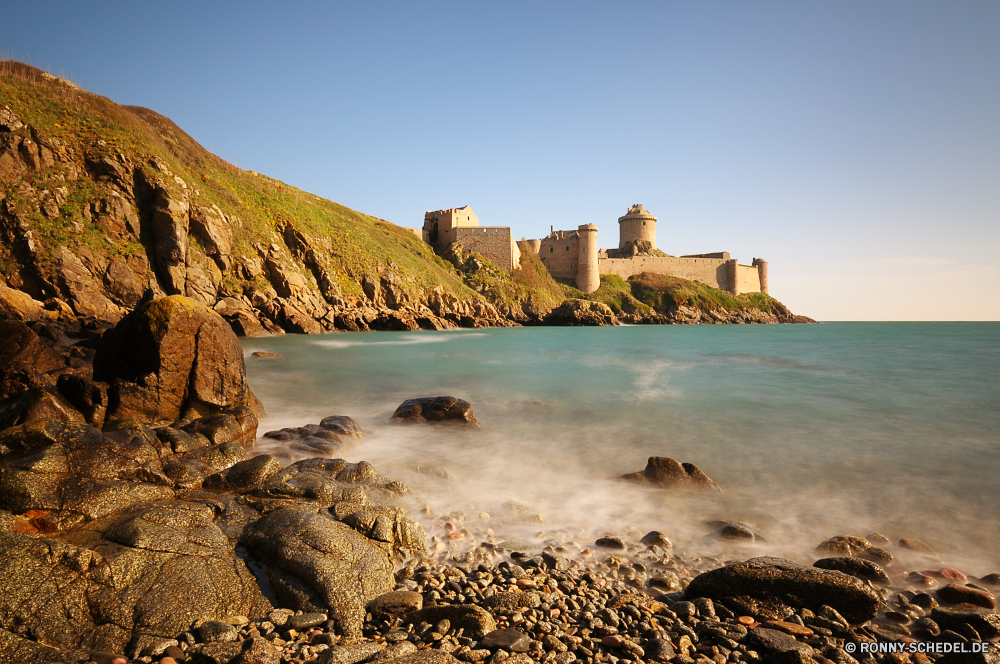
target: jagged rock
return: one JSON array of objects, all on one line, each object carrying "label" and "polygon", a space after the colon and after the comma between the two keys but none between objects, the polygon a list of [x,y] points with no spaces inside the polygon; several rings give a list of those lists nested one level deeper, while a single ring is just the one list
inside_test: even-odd
[{"label": "jagged rock", "polygon": [[367,602],[394,588],[393,567],[388,548],[364,537],[352,528],[325,515],[311,512],[304,508],[283,507],[270,512],[251,526],[244,538],[247,548],[266,562],[272,586],[287,606],[307,611],[326,611],[342,633],[351,636],[360,636]]},{"label": "jagged rock", "polygon": [[122,310],[105,296],[92,274],[76,255],[63,246],[56,251],[56,266],[57,284],[77,315],[105,321],[116,322],[122,317]]},{"label": "jagged rock", "polygon": [[33,330],[22,322],[9,320],[0,320],[0,337],[4,342],[0,347],[0,400],[14,396],[29,389],[49,386],[53,383],[46,374],[66,368],[65,360],[46,345]]},{"label": "jagged rock", "polygon": [[44,309],[44,305],[27,294],[18,290],[9,288],[0,282],[0,318],[28,322],[36,321],[51,318],[52,314]]},{"label": "jagged rock", "polygon": [[256,439],[258,420],[250,408],[244,406],[226,410],[220,413],[199,418],[182,427],[183,431],[192,434],[199,434],[205,437],[213,445],[220,445],[224,443],[236,443],[245,447],[252,445]]},{"label": "jagged rock", "polygon": [[264,327],[259,320],[253,313],[246,311],[237,311],[237,312],[225,315],[225,317],[234,331],[238,336],[249,337],[266,336],[270,334]]},{"label": "jagged rock", "polygon": [[693,579],[685,590],[685,596],[689,599],[704,597],[721,602],[732,609],[741,611],[745,614],[770,619],[781,619],[789,616],[797,609],[804,607],[817,612],[823,604],[832,607],[853,624],[860,624],[874,617],[882,605],[882,599],[873,589],[851,576],[838,572],[805,567],[784,559],[763,557],[732,564],[701,574]]},{"label": "jagged rock", "polygon": [[622,478],[634,482],[667,488],[689,488],[721,491],[720,487],[696,466],[689,463],[680,463],[671,458],[665,457],[649,457],[646,468],[642,471],[623,475]]},{"label": "jagged rock", "polygon": [[312,455],[319,453],[330,454],[343,452],[351,448],[354,441],[360,440],[362,436],[362,429],[355,420],[346,416],[330,416],[322,420],[320,424],[308,424],[302,427],[290,428],[267,432],[262,437],[281,441],[288,444],[284,447],[290,451],[296,451]]},{"label": "jagged rock", "polygon": [[619,321],[612,310],[606,304],[585,300],[567,300],[547,314],[544,319],[545,324],[549,325],[572,326],[605,326],[618,325]]},{"label": "jagged rock", "polygon": [[225,215],[215,206],[210,208],[202,205],[192,205],[190,211],[190,232],[198,238],[208,255],[213,259],[220,270],[227,272],[231,266],[232,237],[225,225]]},{"label": "jagged rock", "polygon": [[231,488],[237,490],[252,490],[261,488],[282,470],[282,464],[277,457],[270,455],[260,455],[237,463],[233,465],[223,473],[209,477],[204,486],[208,488]]},{"label": "jagged rock", "polygon": [[75,409],[81,413],[88,424],[98,428],[103,427],[108,404],[108,384],[96,382],[83,376],[71,374],[63,374],[58,377],[57,385],[59,392]]},{"label": "jagged rock", "polygon": [[168,423],[193,414],[206,414],[245,405],[253,408],[260,405],[247,386],[242,348],[228,324],[215,312],[186,298],[172,296],[140,305],[102,338],[94,360],[94,380],[110,383],[108,419],[135,417],[148,422]]},{"label": "jagged rock", "polygon": [[391,422],[408,424],[425,423],[452,423],[469,425],[479,427],[479,423],[473,415],[473,409],[471,404],[464,400],[449,396],[425,397],[409,399],[405,401],[396,409],[391,418]]},{"label": "jagged rock", "polygon": [[120,305],[129,308],[136,306],[140,301],[145,291],[145,286],[135,275],[125,262],[112,258],[104,274],[103,281],[107,294]]},{"label": "jagged rock", "polygon": [[187,199],[174,197],[165,184],[142,169],[138,169],[136,173],[141,195],[147,202],[154,241],[154,252],[156,269],[167,293],[171,295],[184,294],[186,290],[186,283],[189,218],[189,207]]}]

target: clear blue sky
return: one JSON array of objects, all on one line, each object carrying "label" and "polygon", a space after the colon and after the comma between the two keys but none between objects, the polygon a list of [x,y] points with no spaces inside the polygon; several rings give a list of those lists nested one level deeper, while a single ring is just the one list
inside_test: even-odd
[{"label": "clear blue sky", "polygon": [[617,246],[617,217],[638,201],[658,216],[659,247],[674,255],[726,250],[746,264],[757,255],[770,261],[771,292],[797,312],[825,320],[1000,320],[1000,2],[871,2],[435,3],[7,2],[0,27],[0,48],[119,102],[147,106],[169,117],[209,149],[228,160],[400,225],[419,226],[425,210],[470,204],[484,225],[510,225],[516,237],[540,237],[555,228],[597,223],[601,246]]}]

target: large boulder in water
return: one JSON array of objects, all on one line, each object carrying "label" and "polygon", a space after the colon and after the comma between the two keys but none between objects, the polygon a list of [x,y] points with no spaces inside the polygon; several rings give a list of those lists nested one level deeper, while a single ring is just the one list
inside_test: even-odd
[{"label": "large boulder in water", "polygon": [[260,404],[247,386],[243,351],[235,334],[222,317],[207,307],[185,297],[169,296],[140,305],[103,336],[94,359],[94,380],[111,383],[107,419],[132,418],[151,423],[165,423],[193,419],[229,408],[248,406],[261,416]]},{"label": "large boulder in water", "polygon": [[693,579],[685,590],[685,596],[690,599],[708,597],[744,614],[767,619],[783,619],[803,607],[817,612],[823,604],[832,607],[853,624],[859,624],[874,618],[882,604],[880,596],[870,587],[852,576],[836,571],[829,571],[806,567],[781,558],[761,557],[729,565],[701,574]]},{"label": "large boulder in water", "polygon": [[471,404],[464,400],[449,396],[440,396],[436,397],[425,397],[409,399],[403,402],[395,411],[391,418],[391,422],[408,424],[425,423],[451,423],[472,425],[478,427],[479,423],[473,415],[473,409]]},{"label": "large boulder in water", "polygon": [[666,488],[681,488],[704,489],[721,491],[720,487],[694,464],[688,463],[681,463],[669,457],[654,457],[648,457],[646,469],[638,472],[626,474],[621,477],[632,482]]}]

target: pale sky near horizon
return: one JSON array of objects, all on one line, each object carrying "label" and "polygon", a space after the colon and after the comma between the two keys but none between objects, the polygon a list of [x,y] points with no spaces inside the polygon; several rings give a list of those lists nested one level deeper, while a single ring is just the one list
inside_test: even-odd
[{"label": "pale sky near horizon", "polygon": [[205,147],[236,164],[403,226],[420,226],[425,210],[471,205],[484,225],[510,226],[518,239],[595,222],[601,246],[617,246],[617,218],[636,202],[658,216],[658,245],[672,255],[726,250],[747,265],[756,255],[769,260],[771,293],[797,313],[823,320],[1000,320],[1000,2],[834,2],[432,3],[428,2],[202,3],[50,2],[6,3],[0,28],[0,49],[120,103],[146,106],[169,117]]}]

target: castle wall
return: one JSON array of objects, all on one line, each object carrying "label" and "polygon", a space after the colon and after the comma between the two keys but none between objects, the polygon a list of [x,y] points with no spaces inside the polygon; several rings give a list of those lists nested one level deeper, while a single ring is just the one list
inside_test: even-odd
[{"label": "castle wall", "polygon": [[[479,227],[479,222],[478,218],[468,205],[464,208],[456,208],[426,212],[422,231],[422,236],[427,243],[444,246],[456,241],[456,232],[458,228]],[[437,227],[437,234],[435,239],[434,230],[435,223]]]},{"label": "castle wall", "polygon": [[541,240],[540,245],[539,257],[554,278],[576,279],[578,270],[580,240],[577,232],[555,231],[548,237]]},{"label": "castle wall", "polygon": [[762,292],[759,272],[757,267],[737,265],[737,279],[738,293],[755,293]]},{"label": "castle wall", "polygon": [[726,261],[721,259],[636,256],[632,258],[613,258],[599,259],[598,267],[600,274],[614,274],[626,279],[631,276],[644,272],[670,275],[694,281],[696,280],[723,290],[730,290],[726,267]]},{"label": "castle wall", "polygon": [[508,271],[512,271],[520,265],[520,251],[512,236],[510,228],[506,227],[460,227],[453,229],[454,241],[461,243],[464,250],[480,253],[498,266]]}]

